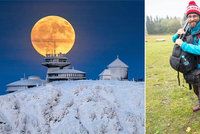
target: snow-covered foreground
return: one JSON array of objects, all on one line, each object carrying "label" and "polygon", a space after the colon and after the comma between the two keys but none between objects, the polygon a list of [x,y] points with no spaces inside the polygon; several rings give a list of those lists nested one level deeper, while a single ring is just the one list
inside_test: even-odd
[{"label": "snow-covered foreground", "polygon": [[144,82],[122,81],[98,81],[86,80],[84,81],[74,81],[56,82],[50,83],[45,86],[30,89],[17,92],[2,96],[0,96],[0,134],[105,134],[103,133],[112,134],[144,134]]}]

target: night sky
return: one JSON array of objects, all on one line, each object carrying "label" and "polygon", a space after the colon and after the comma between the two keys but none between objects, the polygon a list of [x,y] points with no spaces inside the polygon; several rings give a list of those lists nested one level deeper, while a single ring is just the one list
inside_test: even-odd
[{"label": "night sky", "polygon": [[31,42],[30,34],[32,28],[37,21],[42,18],[49,15],[55,15],[63,17],[71,23],[76,33],[75,45],[67,55],[70,62],[71,62],[75,69],[86,72],[87,79],[98,79],[98,75],[119,55],[119,58],[129,66],[129,79],[144,79],[144,1],[140,0],[134,0],[132,1],[58,1],[54,2],[40,1],[33,1],[29,2],[23,1],[8,1],[0,2],[0,53],[1,57],[0,68],[1,72],[0,79],[0,94],[5,94],[6,86],[7,84],[18,80],[24,76],[35,75],[39,76],[43,79],[45,79],[47,68],[41,65],[44,58],[33,49]]}]

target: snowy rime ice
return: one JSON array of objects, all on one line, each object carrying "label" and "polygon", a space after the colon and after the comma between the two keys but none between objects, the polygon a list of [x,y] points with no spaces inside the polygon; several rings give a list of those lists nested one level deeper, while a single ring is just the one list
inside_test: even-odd
[{"label": "snowy rime ice", "polygon": [[119,59],[118,55],[117,58],[111,63],[107,66],[107,70],[106,68],[102,73],[99,74],[99,79],[102,80],[127,80],[128,78],[128,65],[127,65]]},{"label": "snowy rime ice", "polygon": [[49,83],[45,86],[35,87],[29,90],[22,90],[6,95],[0,97],[0,133],[3,134],[144,134],[144,82],[122,81],[97,81],[87,80],[79,81],[60,81]]}]

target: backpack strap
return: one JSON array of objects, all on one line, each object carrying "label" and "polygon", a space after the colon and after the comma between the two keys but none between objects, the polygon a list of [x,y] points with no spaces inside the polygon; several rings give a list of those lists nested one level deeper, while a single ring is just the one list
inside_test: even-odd
[{"label": "backpack strap", "polygon": [[189,89],[191,90],[192,89],[192,85],[190,83],[189,85]]},{"label": "backpack strap", "polygon": [[[178,85],[180,86],[180,79],[179,72],[178,70],[177,72]],[[180,65],[181,60],[180,59],[178,69],[179,71]]]},{"label": "backpack strap", "polygon": [[179,71],[177,71],[177,74],[178,84],[180,87],[180,80]]}]

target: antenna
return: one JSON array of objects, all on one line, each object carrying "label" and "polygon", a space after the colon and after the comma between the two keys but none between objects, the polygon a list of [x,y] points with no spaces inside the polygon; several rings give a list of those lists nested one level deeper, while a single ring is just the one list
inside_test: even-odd
[{"label": "antenna", "polygon": [[47,47],[45,47],[45,56],[47,56]]},{"label": "antenna", "polygon": [[53,48],[54,46],[53,50],[54,48],[54,55],[56,55],[56,43],[54,38],[53,42],[54,44]]},{"label": "antenna", "polygon": [[[62,39],[56,38],[58,39],[54,39],[50,38],[52,39],[36,39],[32,40],[32,41],[40,43],[47,42],[51,44],[53,43],[53,51],[51,51],[52,53],[50,54],[54,54],[52,55],[56,54],[56,42],[58,42],[62,43],[67,41],[67,39]],[[46,45],[47,49],[45,50],[50,51]]]}]

